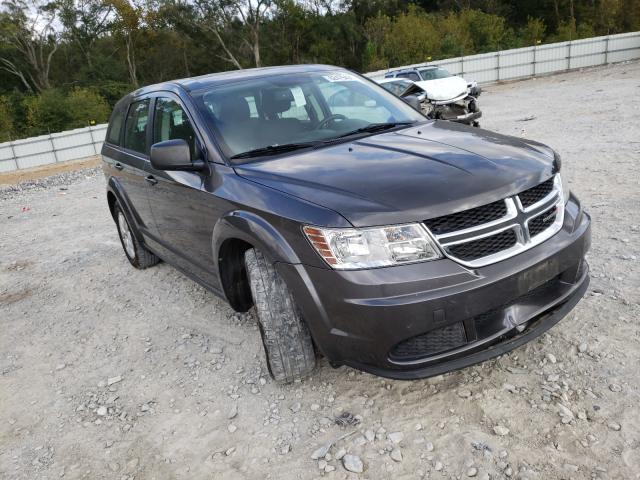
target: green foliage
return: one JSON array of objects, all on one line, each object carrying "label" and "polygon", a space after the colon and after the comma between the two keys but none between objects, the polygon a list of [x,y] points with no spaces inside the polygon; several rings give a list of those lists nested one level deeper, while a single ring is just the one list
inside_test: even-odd
[{"label": "green foliage", "polygon": [[257,18],[255,12],[256,0],[81,0],[5,0],[0,9],[0,137],[32,135],[82,126],[93,120],[102,123],[117,100],[136,86],[242,67],[246,68],[256,64],[256,44],[262,66],[307,63],[335,64],[361,71],[377,70],[409,64],[543,43],[640,30],[640,0],[306,0],[268,0]]},{"label": "green foliage", "polygon": [[69,127],[76,128],[103,123],[107,121],[111,110],[110,107],[104,98],[92,90],[83,88],[76,88],[70,92],[66,99],[66,107],[69,113],[70,119]]},{"label": "green foliage", "polygon": [[110,107],[104,98],[94,91],[86,88],[76,88],[68,92],[58,89],[49,89],[38,95],[26,97],[24,101],[27,113],[27,123],[26,134],[31,135],[38,135],[91,125],[107,122],[110,111]]},{"label": "green foliage", "polygon": [[14,128],[14,122],[13,111],[10,106],[9,99],[3,96],[4,97],[0,97],[0,142],[4,142],[13,139],[15,135]]},{"label": "green foliage", "polygon": [[542,42],[542,40],[545,36],[546,27],[543,20],[539,18],[528,17],[526,25],[520,30],[520,38],[522,42],[522,46],[533,46]]}]

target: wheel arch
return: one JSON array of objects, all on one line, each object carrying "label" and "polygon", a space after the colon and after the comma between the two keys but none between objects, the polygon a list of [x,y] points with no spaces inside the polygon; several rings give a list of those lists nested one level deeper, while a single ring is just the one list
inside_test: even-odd
[{"label": "wheel arch", "polygon": [[297,255],[279,231],[264,218],[251,212],[245,211],[233,211],[222,217],[215,225],[212,238],[212,251],[215,265],[225,297],[235,311],[245,312],[251,308],[253,304],[244,262],[244,253],[251,248],[258,248],[270,262],[301,263]]},{"label": "wheel arch", "polygon": [[139,229],[139,225],[131,207],[126,194],[119,181],[115,178],[111,177],[108,182],[107,187],[107,202],[112,217],[115,222],[115,208],[116,202],[118,203],[128,221],[130,227],[137,240],[143,243],[143,239]]}]

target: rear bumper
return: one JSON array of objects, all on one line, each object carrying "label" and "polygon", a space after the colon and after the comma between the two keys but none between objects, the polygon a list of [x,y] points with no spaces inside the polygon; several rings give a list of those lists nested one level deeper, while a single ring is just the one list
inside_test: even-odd
[{"label": "rear bumper", "polygon": [[[573,196],[567,204],[563,228],[549,240],[512,258],[479,269],[470,269],[448,259],[402,266],[356,271],[339,271],[299,265],[277,264],[277,268],[289,286],[308,324],[318,348],[335,365],[345,364],[382,376],[405,379],[421,378],[468,366],[502,354],[536,337],[560,321],[580,300],[589,285],[588,269],[584,256],[590,245],[590,219]],[[462,331],[461,341],[446,348],[434,349],[433,342],[414,341],[452,330]],[[422,345],[430,346],[423,352],[418,348]]]}]

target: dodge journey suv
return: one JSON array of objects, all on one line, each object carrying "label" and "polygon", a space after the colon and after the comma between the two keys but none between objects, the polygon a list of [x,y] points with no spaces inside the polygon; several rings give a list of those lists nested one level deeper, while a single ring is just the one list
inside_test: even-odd
[{"label": "dodge journey suv", "polygon": [[111,117],[102,152],[108,203],[129,263],[142,270],[163,260],[227,301],[239,313],[255,308],[269,371],[278,381],[291,382],[311,372],[320,354],[334,366],[347,365],[379,375],[407,379],[430,376],[495,357],[537,337],[558,322],[578,303],[590,282],[584,256],[590,245],[590,219],[564,182],[559,154],[542,144],[453,123],[429,120],[398,98],[362,76],[334,66],[306,65],[236,71],[163,83],[136,90],[118,102]]}]

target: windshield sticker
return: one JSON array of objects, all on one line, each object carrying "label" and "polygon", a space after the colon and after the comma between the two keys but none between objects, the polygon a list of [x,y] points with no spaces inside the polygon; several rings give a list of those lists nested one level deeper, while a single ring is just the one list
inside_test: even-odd
[{"label": "windshield sticker", "polygon": [[291,90],[294,100],[296,108],[297,107],[304,107],[306,104],[306,100],[303,91],[301,87],[297,86],[298,87],[292,87]]},{"label": "windshield sticker", "polygon": [[356,81],[358,81],[357,77],[347,72],[333,72],[322,77],[330,82]]}]

